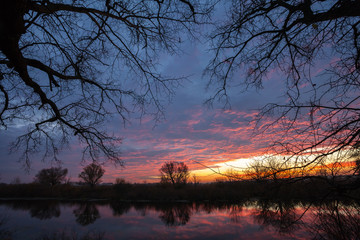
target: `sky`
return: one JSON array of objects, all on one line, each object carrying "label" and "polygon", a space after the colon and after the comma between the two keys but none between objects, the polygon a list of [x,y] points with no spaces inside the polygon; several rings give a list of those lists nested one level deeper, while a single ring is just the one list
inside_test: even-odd
[{"label": "sky", "polygon": [[[183,45],[185,54],[178,56],[167,56],[163,67],[165,74],[190,76],[177,91],[171,102],[166,105],[165,119],[159,122],[154,122],[151,116],[145,116],[141,119],[133,119],[124,126],[120,119],[113,118],[109,127],[115,134],[123,139],[120,147],[121,151],[121,158],[125,163],[124,167],[115,166],[111,163],[105,163],[105,171],[103,182],[112,182],[119,177],[131,182],[159,182],[159,170],[162,164],[167,161],[181,161],[186,163],[193,174],[197,175],[200,181],[212,181],[219,176],[204,167],[205,166],[214,168],[223,167],[228,165],[246,167],[249,160],[262,155],[268,142],[253,135],[254,131],[254,124],[253,120],[259,108],[270,101],[276,101],[280,99],[282,86],[281,76],[276,74],[264,82],[264,88],[260,90],[251,89],[245,92],[239,88],[231,91],[231,108],[224,108],[223,103],[215,103],[211,108],[203,103],[213,93],[206,89],[207,80],[202,74],[210,56],[202,44],[189,42]],[[34,155],[30,169],[25,169],[18,152],[9,154],[10,143],[25,130],[25,126],[13,126],[1,132],[0,139],[0,170],[1,182],[11,182],[18,177],[23,182],[31,182],[38,170],[58,165],[50,161],[42,161]],[[75,141],[70,147],[61,151],[58,158],[62,161],[62,167],[69,170],[68,176],[73,181],[78,181],[77,177],[81,170],[88,162],[81,162],[81,149]]]},{"label": "sky", "polygon": [[[159,178],[161,165],[168,161],[181,161],[187,164],[192,174],[196,175],[201,182],[213,181],[220,176],[212,172],[209,168],[224,171],[229,167],[245,167],[254,159],[263,155],[272,139],[272,135],[254,135],[255,124],[254,119],[260,108],[267,103],[284,102],[283,94],[285,90],[285,76],[274,69],[264,80],[262,89],[256,89],[250,88],[245,91],[240,87],[229,88],[230,103],[231,107],[224,108],[224,103],[215,102],[211,108],[203,103],[214,93],[214,88],[206,88],[209,80],[207,76],[203,76],[203,72],[212,56],[204,39],[197,41],[184,37],[180,55],[162,55],[159,60],[163,75],[180,76],[189,76],[176,90],[171,102],[165,104],[165,119],[159,122],[154,122],[151,116],[146,115],[139,119],[134,118],[124,125],[119,116],[112,119],[106,126],[116,135],[122,138],[121,151],[121,158],[124,162],[124,167],[116,166],[110,162],[104,164],[105,172],[103,182],[114,182],[116,178],[122,178],[130,182],[159,182]],[[42,160],[35,154],[29,170],[24,168],[24,163],[20,160],[20,152],[9,153],[10,145],[17,137],[26,130],[26,126],[13,124],[6,130],[1,129],[0,136],[0,182],[10,183],[17,177],[22,182],[31,182],[38,171],[42,169],[57,166],[54,162]],[[71,145],[60,152],[59,157],[62,163],[61,167],[69,169],[68,177],[72,181],[79,181],[78,176],[82,169],[90,161],[82,162],[81,146],[75,141],[71,141]],[[245,77],[245,73],[238,71],[230,78],[230,84],[236,85],[238,81]],[[220,12],[217,17],[221,18]]]}]

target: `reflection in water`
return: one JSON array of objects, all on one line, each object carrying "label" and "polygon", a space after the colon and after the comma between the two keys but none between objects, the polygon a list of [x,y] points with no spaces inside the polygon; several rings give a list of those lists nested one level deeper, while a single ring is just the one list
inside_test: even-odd
[{"label": "reflection in water", "polygon": [[34,205],[30,208],[30,213],[32,218],[33,217],[43,220],[50,219],[54,217],[59,217],[61,213],[60,208],[60,206],[58,202],[39,202],[41,203],[32,204]]},{"label": "reflection in water", "polygon": [[116,202],[114,201],[109,204],[113,212],[113,216],[120,216],[127,213],[130,209],[131,208],[131,204],[130,203],[122,202]]},{"label": "reflection in water", "polygon": [[259,205],[257,210],[254,214],[254,217],[259,224],[264,227],[272,227],[277,230],[279,234],[291,234],[295,228],[299,228],[303,223],[301,219],[301,214],[297,214],[295,210],[295,204],[290,202],[283,202],[279,201],[275,202],[265,201],[261,201],[257,204]]},{"label": "reflection in water", "polygon": [[12,209],[19,210],[29,210],[31,217],[37,218],[43,220],[60,217],[61,213],[60,208],[60,203],[57,201],[50,201],[52,200],[44,201],[39,201],[33,200],[35,201],[13,201],[9,203],[7,203]]},{"label": "reflection in water", "polygon": [[241,219],[242,216],[241,215],[243,208],[243,206],[239,205],[232,205],[230,206],[229,207],[229,215],[230,221],[234,222],[235,223],[239,223]]},{"label": "reflection in water", "polygon": [[140,215],[144,217],[145,216],[146,216],[148,211],[151,209],[152,209],[153,206],[152,206],[148,204],[136,204],[133,206],[135,210],[139,213],[140,213]]},{"label": "reflection in water", "polygon": [[184,225],[189,222],[192,211],[191,205],[187,204],[179,204],[175,205],[167,205],[159,209],[161,213],[160,212],[159,218],[164,222],[166,226],[179,226]]},{"label": "reflection in water", "polygon": [[7,225],[7,221],[8,221],[6,217],[5,216],[1,216],[0,219],[0,239],[10,239],[8,240],[12,239],[12,232],[8,229]]},{"label": "reflection in water", "polygon": [[[0,218],[0,239],[24,239],[23,234],[20,238],[21,231],[12,232],[8,229],[21,229],[23,223],[33,224],[23,229],[33,229],[37,237],[40,232],[49,231],[39,239],[142,239],[149,235],[158,236],[155,238],[174,239],[176,234],[183,234],[179,238],[216,239],[220,238],[229,239],[243,238],[250,239],[360,239],[360,207],[358,203],[347,203],[335,201],[314,205],[302,202],[260,201],[249,201],[235,204],[223,203],[181,203],[167,204],[163,203],[151,204],[133,204],[125,202],[89,202],[61,203],[54,201],[25,201],[21,202],[9,201],[0,203],[0,209],[12,209],[9,216],[13,219],[12,213],[19,210],[23,210],[25,216],[48,221],[45,230],[43,221],[31,221],[20,219],[14,220],[12,224],[17,223],[21,226],[12,225],[7,226],[6,222]],[[77,223],[82,226],[74,224],[74,216]],[[77,230],[73,232],[68,232],[73,228]],[[100,214],[105,217],[100,220]],[[93,233],[92,230],[99,230]]]},{"label": "reflection in water", "polygon": [[100,214],[95,204],[91,202],[87,202],[79,204],[79,207],[73,211],[74,214],[76,218],[76,222],[83,226],[85,226],[94,223],[99,217],[100,219]]},{"label": "reflection in water", "polygon": [[309,225],[309,229],[313,235],[313,239],[324,239],[339,240],[343,239],[345,240],[360,239],[360,208],[358,204],[353,204],[345,206],[337,201],[335,201],[330,203],[324,204],[316,208],[314,212],[314,217],[315,221],[313,225]]},{"label": "reflection in water", "polygon": [[43,235],[35,239],[38,240],[103,240],[105,234],[102,232],[90,231],[84,234],[85,235],[80,235],[73,230],[68,232],[66,231],[61,231],[50,233],[43,234]]}]

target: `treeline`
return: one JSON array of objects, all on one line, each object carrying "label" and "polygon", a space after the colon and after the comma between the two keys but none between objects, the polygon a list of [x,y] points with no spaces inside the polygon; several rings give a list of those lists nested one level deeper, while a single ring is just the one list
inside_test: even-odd
[{"label": "treeline", "polygon": [[329,199],[342,199],[346,197],[360,199],[360,175],[309,175],[301,177],[279,177],[278,172],[264,175],[263,172],[269,173],[268,167],[263,171],[258,171],[255,177],[244,180],[233,174],[227,173],[227,177],[212,183],[199,183],[194,176],[191,182],[188,166],[181,162],[165,162],[160,169],[160,182],[151,184],[132,184],[118,177],[113,185],[99,185],[105,172],[102,166],[95,163],[85,166],[78,179],[82,179],[83,185],[75,185],[66,178],[67,169],[57,168],[42,169],[36,175],[33,183],[25,184],[16,183],[10,184],[0,184],[0,198],[45,198],[68,199],[112,199],[128,201],[140,201],[144,200],[151,201],[241,201],[245,199],[257,198],[261,199],[306,200]]},{"label": "treeline", "polygon": [[332,180],[331,185],[327,180],[320,178],[292,179],[281,179],[275,182],[271,180],[255,181],[235,181],[231,182],[221,181],[204,184],[193,184],[177,185],[157,183],[155,184],[131,184],[123,181],[119,181],[115,184],[110,186],[106,185],[100,185],[92,186],[88,185],[76,186],[69,184],[61,184],[53,186],[38,183],[22,184],[4,184],[0,185],[0,198],[46,198],[69,199],[112,199],[128,201],[192,201],[241,201],[245,199],[259,198],[260,199],[287,199],[292,200],[296,199],[309,200],[334,199],[342,199],[346,197],[360,199],[360,192],[358,187],[351,187],[359,184],[359,178],[348,179],[344,180],[339,177],[337,180]]}]

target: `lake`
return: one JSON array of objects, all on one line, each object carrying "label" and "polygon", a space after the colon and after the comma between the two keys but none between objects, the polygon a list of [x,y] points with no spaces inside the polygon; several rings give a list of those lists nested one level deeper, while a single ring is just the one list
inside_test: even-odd
[{"label": "lake", "polygon": [[0,239],[22,240],[27,239],[163,239],[312,239],[360,239],[360,207],[358,203],[347,203],[336,201],[315,204],[295,202],[246,201],[234,204],[224,203],[138,203],[99,201],[78,201],[32,200],[1,200],[0,205]]}]

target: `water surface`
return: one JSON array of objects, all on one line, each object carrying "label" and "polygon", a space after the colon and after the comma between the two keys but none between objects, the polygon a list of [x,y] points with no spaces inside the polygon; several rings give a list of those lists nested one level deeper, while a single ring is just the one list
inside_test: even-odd
[{"label": "water surface", "polygon": [[345,203],[336,201],[314,205],[309,203],[291,202],[248,201],[235,204],[215,203],[178,203],[170,204],[160,203],[156,204],[144,203],[133,204],[121,202],[102,202],[90,201],[74,202],[44,201],[0,201],[0,239],[115,239],[259,239],[360,239],[360,206],[355,203]]}]

